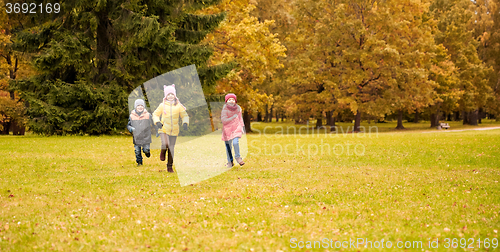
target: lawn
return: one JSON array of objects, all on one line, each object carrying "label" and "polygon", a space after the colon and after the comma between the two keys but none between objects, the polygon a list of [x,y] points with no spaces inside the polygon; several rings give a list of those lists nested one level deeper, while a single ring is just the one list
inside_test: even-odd
[{"label": "lawn", "polygon": [[[248,155],[245,166],[237,167],[211,179],[181,187],[176,175],[165,172],[165,163],[158,160],[159,150],[154,150],[143,167],[136,167],[131,136],[68,136],[62,137],[20,136],[0,136],[0,152],[4,155],[0,161],[0,251],[58,250],[63,251],[162,251],[166,250],[181,251],[292,251],[311,242],[312,250],[346,251],[371,250],[383,240],[383,247],[405,245],[416,251],[457,251],[449,246],[467,246],[469,251],[498,250],[498,232],[500,228],[500,130],[450,132],[446,133],[429,128],[427,124],[404,124],[412,130],[392,131],[395,123],[377,124],[380,133],[348,134],[280,134],[279,126],[294,126],[286,123],[253,124],[254,129],[263,132],[264,126],[273,126],[266,134],[248,134]],[[429,242],[437,239],[437,248],[429,248]],[[346,248],[324,248],[327,244]],[[457,123],[452,129],[464,128]],[[488,126],[499,125],[487,121]]]}]

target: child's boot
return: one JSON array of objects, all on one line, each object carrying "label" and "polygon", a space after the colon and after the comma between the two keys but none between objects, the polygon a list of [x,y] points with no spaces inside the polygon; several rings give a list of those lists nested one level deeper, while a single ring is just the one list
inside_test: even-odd
[{"label": "child's boot", "polygon": [[161,149],[160,158],[161,161],[165,161],[165,158],[167,150],[165,149]]},{"label": "child's boot", "polygon": [[242,159],[241,157],[237,157],[236,160],[240,166],[243,166],[245,164]]},{"label": "child's boot", "polygon": [[232,168],[234,166],[233,162],[229,162],[226,164],[226,168]]},{"label": "child's boot", "polygon": [[173,159],[172,154],[170,150],[170,149],[168,149],[167,156],[168,156],[167,159],[167,166],[168,172],[172,173],[174,172],[173,169]]},{"label": "child's boot", "polygon": [[138,162],[137,165],[138,167],[143,165],[143,163],[142,162]]},{"label": "child's boot", "polygon": [[174,171],[173,172],[173,167],[171,165],[167,165],[167,170],[169,173],[173,173]]},{"label": "child's boot", "polygon": [[145,152],[145,156],[148,158],[149,158],[151,154],[149,153],[151,152]]}]

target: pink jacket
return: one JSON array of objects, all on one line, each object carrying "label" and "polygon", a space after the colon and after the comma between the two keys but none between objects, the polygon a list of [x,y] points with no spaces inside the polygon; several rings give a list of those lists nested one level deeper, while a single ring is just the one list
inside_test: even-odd
[{"label": "pink jacket", "polygon": [[242,117],[241,107],[236,104],[237,108],[233,111],[226,107],[229,105],[224,105],[221,114],[221,120],[223,125],[222,134],[222,141],[228,141],[238,137],[241,138],[243,133],[244,123]]}]

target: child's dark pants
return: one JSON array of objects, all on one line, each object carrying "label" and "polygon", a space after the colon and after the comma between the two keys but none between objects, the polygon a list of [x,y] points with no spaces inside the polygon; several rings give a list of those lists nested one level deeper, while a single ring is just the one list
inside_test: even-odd
[{"label": "child's dark pants", "polygon": [[150,151],[150,144],[146,144],[142,145],[134,145],[136,160],[136,161],[138,164],[142,164],[143,162],[142,154],[141,152],[141,148],[144,153],[149,153]]},{"label": "child's dark pants", "polygon": [[166,149],[168,154],[167,167],[168,168],[172,168],[173,164],[174,150],[177,137],[178,136],[172,136],[162,133],[160,133],[161,141],[162,142],[161,149],[164,150]]}]

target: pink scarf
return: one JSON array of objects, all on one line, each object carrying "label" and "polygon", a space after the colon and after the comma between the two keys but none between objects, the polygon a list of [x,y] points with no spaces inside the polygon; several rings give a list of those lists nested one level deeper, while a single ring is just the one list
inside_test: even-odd
[{"label": "pink scarf", "polygon": [[232,106],[228,104],[225,104],[224,108],[222,109],[228,112],[227,113],[228,118],[229,118],[236,114],[239,114],[240,111],[238,111],[238,106],[236,104]]},{"label": "pink scarf", "polygon": [[236,104],[232,105],[228,104],[226,104],[226,107],[231,111],[236,111],[238,107],[237,108]]}]

